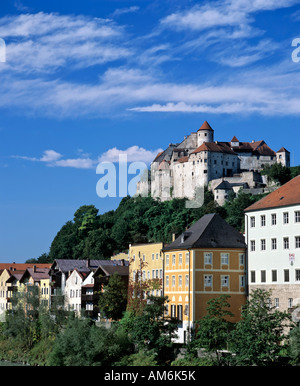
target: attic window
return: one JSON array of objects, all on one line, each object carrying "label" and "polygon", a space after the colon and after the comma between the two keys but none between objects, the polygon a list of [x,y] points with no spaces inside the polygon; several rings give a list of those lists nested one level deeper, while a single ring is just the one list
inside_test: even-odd
[{"label": "attic window", "polygon": [[184,232],[181,236],[181,243],[185,243],[183,242],[190,236],[190,232]]}]

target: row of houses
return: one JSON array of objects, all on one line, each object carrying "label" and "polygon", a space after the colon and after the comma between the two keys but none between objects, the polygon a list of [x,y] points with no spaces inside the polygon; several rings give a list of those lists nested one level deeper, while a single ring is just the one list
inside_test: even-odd
[{"label": "row of houses", "polygon": [[0,264],[0,317],[11,307],[10,301],[13,291],[23,289],[29,284],[39,285],[41,300],[46,304],[51,304],[55,296],[64,295],[65,307],[78,313],[83,309],[95,319],[99,318],[99,311],[97,307],[99,293],[115,271],[120,274],[127,285],[131,282],[152,283],[145,291],[145,295],[150,294],[167,296],[166,315],[176,317],[178,321],[178,342],[184,343],[195,322],[205,315],[208,300],[224,294],[229,295],[230,310],[235,315],[231,320],[235,322],[239,321],[242,307],[253,289],[259,288],[272,290],[272,296],[269,300],[272,305],[283,311],[299,312],[297,308],[300,303],[300,175],[249,207],[245,211],[245,233],[241,234],[217,214],[207,214],[167,244],[161,243],[153,243],[129,245],[128,251],[112,257],[111,260],[56,260],[50,265],[37,265]]},{"label": "row of houses", "polygon": [[16,263],[8,264],[0,264],[0,320],[5,321],[5,311],[13,308],[13,296],[15,292],[22,293],[30,285],[38,286],[39,291],[40,303],[49,308],[53,304],[58,304],[55,300],[59,298],[63,299],[65,309],[72,310],[79,315],[83,309],[87,315],[95,319],[99,318],[98,304],[99,294],[111,276],[116,272],[122,277],[127,285],[129,273],[129,262],[122,259],[114,260],[68,260],[68,259],[55,260],[52,264],[20,264]]}]

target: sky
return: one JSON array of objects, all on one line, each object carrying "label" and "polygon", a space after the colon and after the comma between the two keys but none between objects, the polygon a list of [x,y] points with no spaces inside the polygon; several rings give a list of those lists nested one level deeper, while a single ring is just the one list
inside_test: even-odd
[{"label": "sky", "polygon": [[117,208],[123,193],[117,189],[115,197],[100,197],[96,188],[103,175],[97,173],[97,167],[104,162],[118,162],[120,154],[127,156],[128,163],[141,162],[148,165],[159,151],[172,143],[182,142],[184,136],[196,131],[206,119],[215,132],[215,140],[230,141],[234,135],[241,141],[264,140],[275,152],[283,146],[291,152],[291,166],[300,165],[299,143],[300,93],[300,0],[241,0],[205,1],[183,0],[87,0],[83,1],[49,0],[1,0],[0,11],[0,262],[22,262],[48,252],[53,238],[81,205],[95,205],[100,214]]}]

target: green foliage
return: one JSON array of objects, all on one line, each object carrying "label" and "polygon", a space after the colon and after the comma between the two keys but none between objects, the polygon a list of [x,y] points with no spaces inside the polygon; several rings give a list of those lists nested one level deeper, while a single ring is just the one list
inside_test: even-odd
[{"label": "green foliage", "polygon": [[133,347],[126,334],[122,331],[113,327],[108,329],[104,327],[98,327],[94,325],[87,319],[81,319],[75,318],[69,320],[67,326],[58,335],[55,341],[53,349],[49,356],[47,365],[54,366],[110,366],[119,361],[121,357],[128,355],[133,352]]},{"label": "green foliage", "polygon": [[209,353],[214,353],[218,363],[221,363],[221,358],[219,354],[219,350],[227,349],[228,336],[229,332],[233,327],[232,323],[227,318],[234,316],[229,310],[230,305],[228,301],[230,297],[229,295],[222,295],[218,297],[211,299],[207,302],[207,314],[202,319],[195,322],[196,326],[196,337],[192,340],[191,346],[198,349],[205,349]]},{"label": "green foliage", "polygon": [[288,348],[288,352],[291,359],[291,363],[298,366],[300,365],[300,326],[299,324],[293,328],[290,333],[290,336]]},{"label": "green foliage", "polygon": [[287,323],[290,319],[289,313],[281,312],[269,306],[269,299],[271,295],[271,291],[258,289],[251,292],[249,299],[242,310],[242,319],[236,325],[236,329],[232,332],[230,341],[231,351],[235,354],[232,358],[234,364],[239,365],[254,365],[263,366],[272,364],[278,359],[287,341],[287,337],[284,330],[288,325]]},{"label": "green foliage", "polygon": [[106,317],[115,321],[121,319],[126,309],[127,303],[127,287],[123,279],[118,273],[114,273],[109,279],[108,284],[104,286],[104,292],[101,292],[99,296],[99,310],[103,312],[106,316]]},{"label": "green foliage", "polygon": [[278,183],[282,185],[289,181],[292,177],[290,168],[284,166],[280,163],[274,163],[272,166],[266,165],[260,174],[265,175],[268,177],[269,181],[273,181]]},{"label": "green foliage", "polygon": [[171,366],[213,366],[215,365],[215,361],[210,358],[206,357],[198,357],[194,355],[188,354],[183,357],[184,358],[179,358],[175,360],[171,363]]},{"label": "green foliage", "polygon": [[236,198],[231,197],[224,205],[223,207],[226,213],[225,219],[227,223],[234,227],[241,232],[243,232],[245,227],[244,221],[245,221],[244,211],[247,207],[251,205],[266,195],[253,195],[242,192],[239,192]]},{"label": "green foliage", "polygon": [[133,342],[137,346],[139,351],[150,351],[156,353],[157,357],[157,363],[160,365],[164,365],[175,359],[175,353],[173,340],[176,336],[177,326],[177,320],[163,317],[164,316],[166,297],[159,297],[149,296],[148,301],[143,310],[142,314],[134,317],[134,322],[130,331],[130,336]]},{"label": "green foliage", "polygon": [[117,365],[122,366],[158,366],[156,358],[157,358],[157,354],[155,351],[151,350],[143,351],[145,350],[141,350],[136,353],[124,357],[121,361],[117,363]]}]

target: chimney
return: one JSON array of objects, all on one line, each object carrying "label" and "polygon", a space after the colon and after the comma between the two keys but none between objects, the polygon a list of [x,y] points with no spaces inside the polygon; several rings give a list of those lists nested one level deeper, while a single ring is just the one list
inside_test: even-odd
[{"label": "chimney", "polygon": [[35,274],[36,270],[36,265],[33,265],[33,271]]},{"label": "chimney", "polygon": [[89,268],[90,266],[90,259],[87,259],[86,262],[86,267]]},{"label": "chimney", "polygon": [[172,242],[174,242],[176,238],[176,234],[174,232],[172,235]]}]

